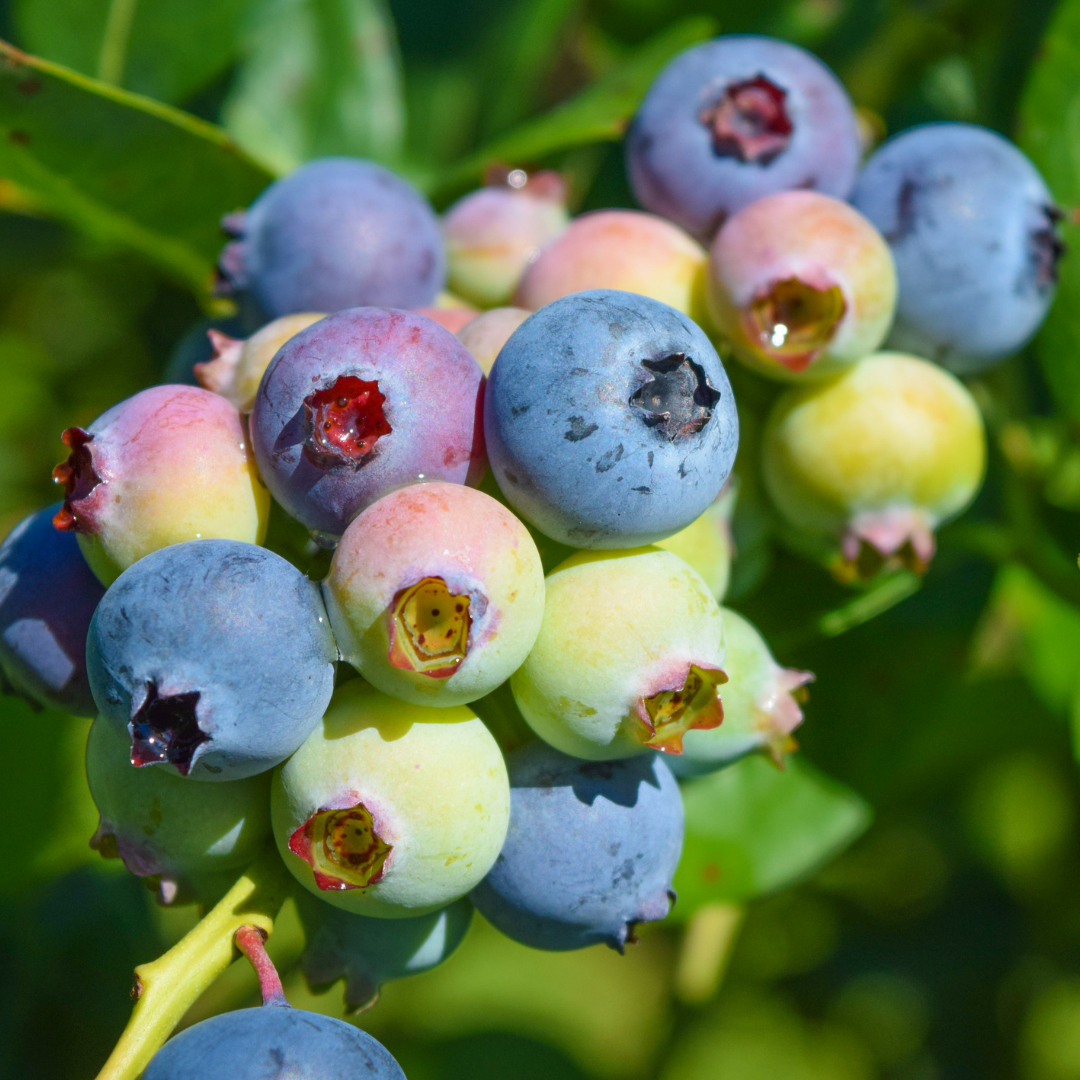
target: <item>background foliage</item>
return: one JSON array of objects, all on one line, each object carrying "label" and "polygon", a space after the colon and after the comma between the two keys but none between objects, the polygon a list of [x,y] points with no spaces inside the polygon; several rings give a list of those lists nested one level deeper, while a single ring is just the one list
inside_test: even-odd
[{"label": "background foliage", "polygon": [[[360,1020],[396,1053],[411,1079],[680,1080],[932,1080],[939,1077],[1080,1079],[1080,796],[1073,748],[1080,712],[1080,250],[1075,213],[1058,303],[1035,345],[973,386],[992,430],[991,478],[974,511],[941,534],[941,553],[923,585],[901,574],[860,595],[844,590],[775,522],[754,478],[754,423],[774,391],[732,371],[745,414],[733,603],[762,626],[783,663],[817,672],[799,755],[784,774],[758,759],[687,786],[688,834],[675,915],[622,957],[600,948],[563,956],[524,950],[478,922],[462,950],[439,970],[392,986]],[[57,435],[189,360],[215,307],[208,290],[221,213],[243,206],[275,175],[314,155],[342,152],[378,158],[418,182],[440,206],[476,182],[488,160],[559,166],[570,178],[576,209],[631,204],[618,139],[644,88],[670,54],[718,30],[774,33],[812,48],[839,72],[871,126],[885,132],[930,119],[975,120],[1020,139],[1067,210],[1080,205],[1080,0],[459,0],[12,0],[0,3],[0,84],[0,532],[53,497],[48,471],[62,453]],[[195,921],[194,910],[160,911],[138,883],[86,847],[97,820],[81,775],[86,723],[1,698],[0,810],[5,827],[0,874],[0,1074],[71,1080],[93,1076],[125,1022],[132,966],[157,954]],[[188,1020],[254,1000],[252,977],[237,965],[197,1004]],[[283,970],[297,959],[300,932],[286,915],[272,945]],[[341,992],[314,999],[289,975],[293,1003],[336,1012]]]}]

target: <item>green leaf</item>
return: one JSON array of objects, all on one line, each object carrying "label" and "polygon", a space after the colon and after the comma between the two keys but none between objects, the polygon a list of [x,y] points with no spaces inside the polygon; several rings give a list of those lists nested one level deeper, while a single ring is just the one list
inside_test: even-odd
[{"label": "green leaf", "polygon": [[1063,599],[1026,568],[1018,564],[1008,564],[999,570],[973,652],[977,672],[991,672],[995,669],[1019,668],[1034,692],[1053,713],[1066,714],[1080,697],[1080,609]]},{"label": "green leaf", "polygon": [[762,756],[753,755],[724,770],[686,783],[683,788],[686,815],[686,834],[682,858],[674,880],[679,899],[672,915],[683,920],[704,904],[718,902],[741,903],[785,887],[817,869],[854,840],[870,825],[871,809],[856,793],[822,774],[799,757],[792,757],[782,771]]},{"label": "green leaf", "polygon": [[1044,37],[1021,101],[1019,142],[1043,174],[1058,204],[1067,209],[1067,215],[1061,230],[1070,250],[1059,266],[1060,279],[1056,300],[1034,346],[1054,396],[1062,410],[1074,419],[1080,418],[1080,365],[1075,361],[1080,352],[1080,228],[1068,214],[1068,210],[1080,206],[1080,0],[1066,0],[1060,3]]},{"label": "green leaf", "polygon": [[21,42],[28,50],[88,75],[106,78],[111,67],[120,86],[173,104],[184,100],[221,73],[236,59],[240,26],[254,0],[44,0],[20,0],[14,12]]},{"label": "green leaf", "polygon": [[219,222],[222,215],[247,205],[272,178],[232,144],[220,129],[163,104],[92,80],[55,64],[27,55],[0,41],[0,174],[38,207],[103,243],[131,248],[203,297],[207,297],[214,264],[223,242]]},{"label": "green leaf", "polygon": [[84,751],[90,721],[51,711],[33,712],[30,706],[18,698],[0,696],[0,716],[5,732],[6,753],[0,759],[0,813],[5,824],[5,852],[0,864],[0,895],[9,895],[45,878],[63,874],[82,864],[100,862],[100,857],[88,845],[97,824],[97,814],[85,780]]},{"label": "green leaf", "polygon": [[564,33],[566,23],[576,8],[575,0],[519,0],[516,4],[508,5],[505,17],[494,27],[482,51],[485,62],[484,80],[492,95],[480,115],[483,136],[487,137],[504,131],[528,113],[537,89],[547,74]]},{"label": "green leaf", "polygon": [[393,21],[383,0],[266,0],[255,12],[244,49],[245,57],[234,89],[222,110],[228,132],[243,148],[278,174],[287,172],[306,160],[324,155],[345,154],[393,163],[400,157],[403,145],[405,121],[401,66]]},{"label": "green leaf", "polygon": [[592,143],[616,141],[621,138],[650,85],[662,69],[678,52],[716,33],[716,21],[704,15],[679,21],[641,47],[626,63],[558,106],[491,142],[455,167],[424,185],[433,193],[444,193],[482,178],[485,167],[492,162],[532,163],[553,153]]}]

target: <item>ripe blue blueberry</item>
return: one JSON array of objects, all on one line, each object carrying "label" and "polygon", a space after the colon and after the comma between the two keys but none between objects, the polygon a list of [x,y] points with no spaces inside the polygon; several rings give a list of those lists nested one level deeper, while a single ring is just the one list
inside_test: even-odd
[{"label": "ripe blue blueberry", "polygon": [[722,36],[686,50],[669,63],[652,85],[634,121],[627,141],[627,165],[633,191],[643,207],[677,222],[703,240],[709,240],[728,216],[764,195],[795,188],[813,190],[846,199],[856,176],[860,146],[854,109],[842,85],[822,62],[801,48],[779,40],[753,35]]},{"label": "ripe blue blueberry", "polygon": [[288,1007],[264,1006],[218,1014],[176,1034],[158,1051],[142,1075],[142,1080],[335,1080],[406,1080],[400,1066],[380,1043],[361,1029],[336,1018]]},{"label": "ripe blue blueberry", "polygon": [[412,312],[366,307],[343,311],[319,321],[291,338],[274,357],[256,394],[250,421],[254,454],[268,488],[285,509],[317,534],[337,538],[363,509],[394,488],[423,479],[476,484],[486,469],[480,420],[481,368],[455,336],[428,318]]},{"label": "ripe blue blueberry", "polygon": [[104,716],[129,734],[133,766],[166,764],[182,775],[202,780],[233,780],[263,772],[291,755],[318,723],[331,697],[337,652],[317,587],[280,556],[253,545],[223,540],[196,540],[158,550],[135,563],[106,592],[90,625],[86,660],[94,697]]},{"label": "ripe blue blueberry", "polygon": [[0,548],[0,673],[5,687],[36,704],[54,707],[80,715],[93,716],[96,710],[86,672],[86,636],[94,610],[105,591],[82,556],[75,534],[55,530],[51,520],[61,506],[57,504],[29,516],[13,529]]},{"label": "ripe blue blueberry", "polygon": [[683,809],[679,788],[669,768],[655,754],[614,761],[585,761],[568,756],[537,740],[512,752],[507,760],[511,784],[510,828],[496,864],[470,896],[480,912],[504,934],[531,947],[552,950],[570,950],[602,942],[621,951],[627,941],[632,941],[635,923],[665,918],[674,899],[671,882],[682,849]]},{"label": "ripe blue blueberry", "polygon": [[993,131],[967,124],[943,123],[917,126],[891,139],[867,161],[852,195],[853,204],[880,229],[892,250],[898,276],[899,298],[890,347],[924,356],[959,372],[978,370],[1020,348],[1042,323],[1055,292],[1057,263],[1064,250],[1056,228],[1061,214],[1040,174],[1020,150]]},{"label": "ripe blue blueberry", "polygon": [[337,156],[310,162],[266,189],[245,213],[227,216],[222,225],[236,238],[222,252],[219,267],[222,292],[249,292],[268,319],[302,311],[331,312],[362,305],[414,308],[432,305],[445,277],[445,262],[438,218],[423,197],[407,182],[376,163]]},{"label": "ripe blue blueberry", "polygon": [[300,963],[309,986],[318,991],[344,978],[346,1007],[353,1010],[371,1005],[384,982],[429,970],[448,958],[462,942],[471,923],[474,908],[465,897],[429,915],[394,919],[367,917],[334,907],[298,888],[294,893],[307,943]]},{"label": "ripe blue blueberry", "polygon": [[661,302],[636,294],[613,290],[591,290],[564,297],[535,312],[508,340],[492,369],[485,398],[484,425],[490,464],[510,507],[548,536],[572,547],[617,548],[641,546],[670,535],[690,524],[714,501],[729,474],[738,444],[738,423],[734,398],[723,366],[707,337],[688,317]]}]

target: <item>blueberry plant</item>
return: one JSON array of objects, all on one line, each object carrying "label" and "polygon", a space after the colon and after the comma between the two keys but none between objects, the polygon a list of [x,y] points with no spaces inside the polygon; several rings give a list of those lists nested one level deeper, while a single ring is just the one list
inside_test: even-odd
[{"label": "blueberry plant", "polygon": [[[1080,746],[1080,343],[1075,314],[1080,179],[1070,118],[1080,98],[1080,2],[998,7],[995,41],[963,38],[986,14],[961,0],[935,15],[789,0],[730,10],[722,28],[686,5],[525,1],[458,16],[484,39],[479,53],[430,5],[357,0],[173,2],[19,0],[0,48],[0,216],[0,276],[15,290],[0,348],[16,440],[0,558],[0,661],[10,742],[9,914],[45,925],[12,951],[11,1015],[24,1019],[42,953],[67,977],[87,957],[79,1053],[48,1049],[55,1075],[121,1080],[505,1076],[757,1076],[1080,1075],[1065,1035],[1080,1018],[1073,899],[1080,875],[1070,732]],[[480,1001],[458,1031],[521,1029],[509,999],[526,984],[549,1023],[498,1053],[447,1033],[445,1001]],[[130,959],[136,972],[127,1021],[113,993]],[[19,1048],[15,1073],[47,1075]],[[604,971],[603,993],[567,989]],[[105,334],[101,306],[129,313]]]}]

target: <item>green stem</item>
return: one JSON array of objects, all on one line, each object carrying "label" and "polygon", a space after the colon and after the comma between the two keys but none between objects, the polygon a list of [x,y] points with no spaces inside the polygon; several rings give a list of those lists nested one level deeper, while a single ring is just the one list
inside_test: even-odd
[{"label": "green stem", "polygon": [[121,85],[126,63],[129,38],[138,0],[111,0],[109,7],[98,63],[98,77],[101,81],[114,85]]},{"label": "green stem", "polygon": [[224,897],[182,940],[158,959],[135,968],[137,1001],[127,1026],[96,1080],[136,1080],[188,1009],[237,956],[234,935],[241,926],[253,926],[269,935],[289,889],[289,875],[276,850],[270,848],[246,871]]},{"label": "green stem", "polygon": [[819,616],[811,623],[790,631],[777,633],[770,639],[778,655],[804,646],[822,638],[830,639],[843,634],[881,615],[917,592],[922,584],[921,576],[908,570],[899,570],[883,576],[848,602]]},{"label": "green stem", "polygon": [[675,989],[679,998],[689,1004],[703,1004],[715,995],[722,981],[736,938],[744,917],[744,910],[735,904],[709,903],[698,909],[687,924],[676,968]]},{"label": "green stem", "polygon": [[842,606],[826,613],[819,618],[816,628],[821,635],[828,638],[836,637],[882,614],[918,591],[922,583],[921,576],[905,569],[886,576],[859,596]]}]

